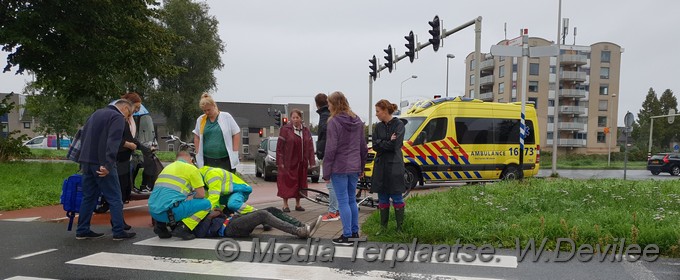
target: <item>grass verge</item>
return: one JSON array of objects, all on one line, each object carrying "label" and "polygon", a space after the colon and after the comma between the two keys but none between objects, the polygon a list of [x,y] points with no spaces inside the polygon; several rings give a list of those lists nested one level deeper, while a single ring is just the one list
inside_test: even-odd
[{"label": "grass verge", "polygon": [[555,248],[556,238],[572,238],[577,248],[582,244],[614,244],[616,238],[626,238],[626,245],[636,243],[643,247],[649,244],[659,245],[661,255],[680,258],[680,189],[675,181],[626,181],[615,179],[602,180],[538,179],[529,179],[521,182],[500,182],[494,184],[454,188],[447,191],[411,197],[407,201],[404,232],[398,234],[394,229],[394,215],[390,221],[389,230],[384,234],[374,236],[379,230],[379,215],[377,211],[363,224],[362,231],[369,235],[371,241],[411,243],[417,237],[420,243],[439,244],[471,243],[479,245],[488,244],[496,246],[501,245],[505,248],[514,248],[517,237],[523,245],[531,239],[538,241],[548,238],[547,248]]},{"label": "grass verge", "polygon": [[58,204],[60,203],[61,188],[64,180],[69,176],[77,172],[78,168],[77,164],[73,163],[52,163],[30,162],[12,162],[8,163],[0,163],[0,170],[2,170],[0,177],[0,211],[4,211]]}]

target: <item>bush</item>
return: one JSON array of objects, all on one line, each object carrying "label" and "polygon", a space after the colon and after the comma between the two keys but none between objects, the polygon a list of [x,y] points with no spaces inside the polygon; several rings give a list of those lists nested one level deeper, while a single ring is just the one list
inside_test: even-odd
[{"label": "bush", "polygon": [[0,162],[6,162],[12,160],[20,160],[26,158],[31,155],[29,148],[23,145],[24,141],[27,139],[27,135],[23,134],[18,136],[15,139],[14,135],[19,133],[19,131],[13,131],[5,138],[0,137]]}]

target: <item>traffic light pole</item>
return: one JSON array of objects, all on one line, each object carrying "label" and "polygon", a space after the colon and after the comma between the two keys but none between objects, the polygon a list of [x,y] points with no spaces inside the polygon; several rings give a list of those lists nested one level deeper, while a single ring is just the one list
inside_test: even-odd
[{"label": "traffic light pole", "polygon": [[368,76],[369,84],[369,92],[368,113],[368,140],[371,141],[372,139],[372,123],[373,125],[372,118],[372,113],[373,105],[372,98],[373,80],[371,76],[371,75]]}]

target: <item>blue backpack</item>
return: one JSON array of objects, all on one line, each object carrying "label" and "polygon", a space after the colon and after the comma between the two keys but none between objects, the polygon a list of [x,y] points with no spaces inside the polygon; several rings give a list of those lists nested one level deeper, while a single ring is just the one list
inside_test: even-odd
[{"label": "blue backpack", "polygon": [[60,201],[63,206],[63,208],[66,212],[66,216],[69,218],[68,231],[71,231],[74,218],[76,213],[80,212],[80,207],[82,200],[83,196],[82,189],[82,174],[75,174],[68,177],[64,182],[62,186],[62,192],[61,196]]}]

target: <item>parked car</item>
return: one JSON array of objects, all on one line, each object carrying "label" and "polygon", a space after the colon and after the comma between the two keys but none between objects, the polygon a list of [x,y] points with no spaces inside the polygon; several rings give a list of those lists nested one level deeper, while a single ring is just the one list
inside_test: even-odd
[{"label": "parked car", "polygon": [[658,175],[662,172],[669,173],[674,176],[680,175],[680,154],[676,153],[661,153],[653,155],[648,161],[647,168],[653,175]]},{"label": "parked car", "polygon": [[[277,171],[276,158],[276,148],[278,137],[267,137],[262,140],[256,156],[255,155],[256,175],[258,177],[264,177],[265,181],[274,181],[278,173]],[[308,175],[313,183],[317,183],[319,181],[320,173],[320,163],[317,157],[315,160],[316,164],[312,168],[308,169]],[[316,147],[317,136],[313,136],[314,147]]]},{"label": "parked car", "polygon": [[[23,145],[29,148],[46,149],[57,149],[57,139],[56,135],[49,135],[47,136],[38,136],[26,141]],[[68,138],[63,136],[60,141],[59,146],[63,149],[68,149],[72,141]]]}]

